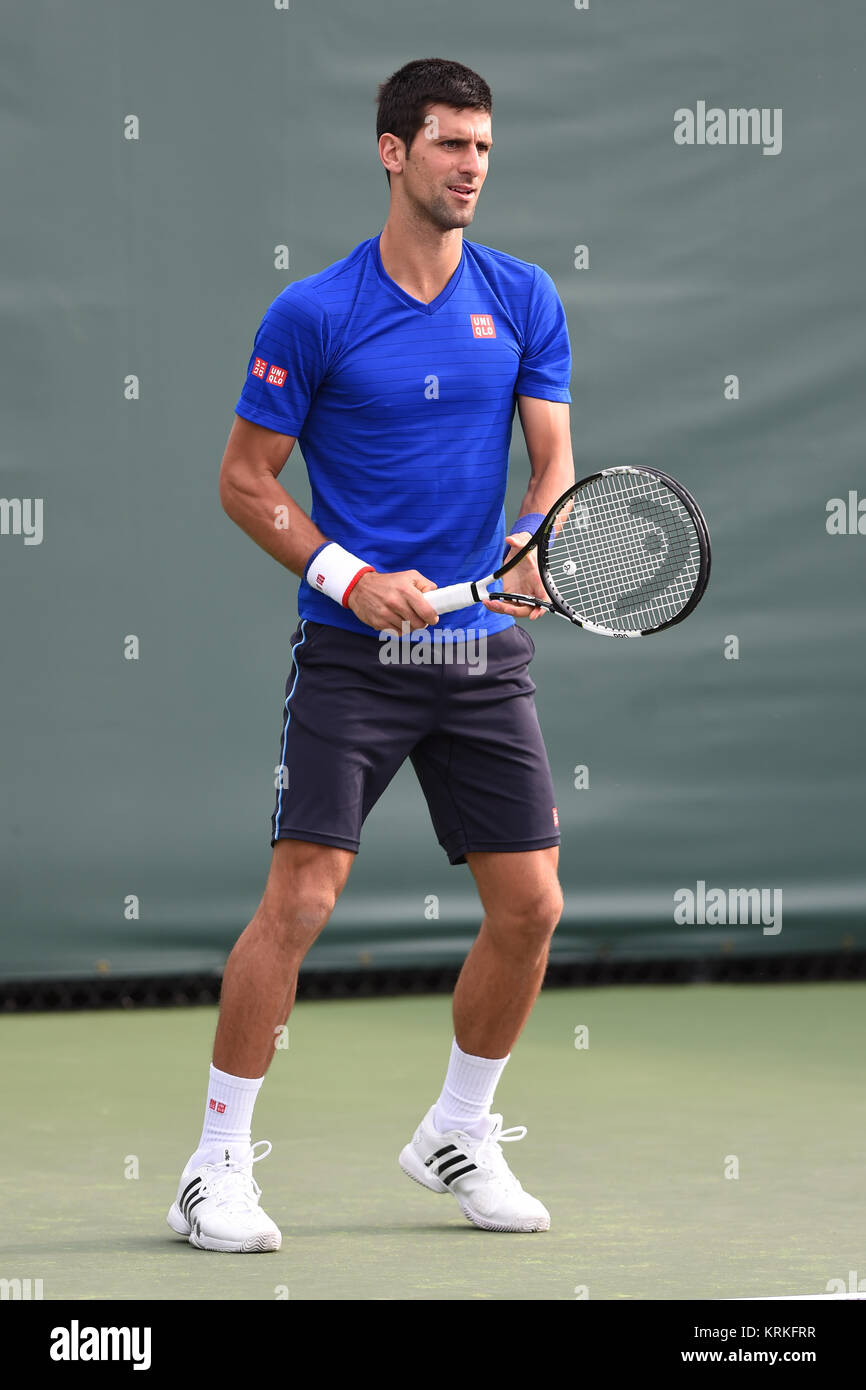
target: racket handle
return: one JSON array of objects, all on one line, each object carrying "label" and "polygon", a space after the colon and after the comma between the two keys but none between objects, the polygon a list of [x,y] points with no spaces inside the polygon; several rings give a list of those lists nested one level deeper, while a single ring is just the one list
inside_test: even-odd
[{"label": "racket handle", "polygon": [[469,582],[452,585],[426,592],[424,596],[437,613],[441,614],[472,606],[480,599],[487,598],[487,584],[493,579],[492,575],[483,580],[477,581],[474,585]]}]

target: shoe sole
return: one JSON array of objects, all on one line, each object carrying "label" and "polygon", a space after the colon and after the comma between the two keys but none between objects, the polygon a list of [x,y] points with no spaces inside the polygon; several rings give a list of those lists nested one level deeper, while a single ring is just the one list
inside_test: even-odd
[{"label": "shoe sole", "polygon": [[267,1232],[251,1237],[242,1243],[223,1241],[202,1234],[200,1229],[192,1229],[175,1202],[167,1215],[167,1223],[176,1234],[187,1237],[191,1245],[196,1248],[221,1253],[261,1253],[277,1251],[281,1248],[282,1237],[280,1233]]},{"label": "shoe sole", "polygon": [[411,1145],[404,1146],[398,1161],[403,1172],[412,1180],[426,1189],[438,1194],[449,1193],[454,1197],[466,1219],[477,1228],[489,1231],[507,1233],[530,1233],[549,1230],[550,1224],[550,1216],[529,1218],[508,1224],[494,1221],[477,1213],[465,1199],[428,1173]]}]

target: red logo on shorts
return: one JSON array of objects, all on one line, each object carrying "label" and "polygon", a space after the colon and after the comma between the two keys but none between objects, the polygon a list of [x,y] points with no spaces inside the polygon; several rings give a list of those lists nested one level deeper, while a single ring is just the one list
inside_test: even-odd
[{"label": "red logo on shorts", "polygon": [[258,357],[256,357],[251,370],[253,375],[261,379],[264,379],[268,364],[265,360]]},{"label": "red logo on shorts", "polygon": [[316,575],[316,583],[317,587],[322,587],[324,583],[324,575],[320,573]]},{"label": "red logo on shorts", "polygon": [[496,332],[492,316],[488,314],[470,314],[473,331],[473,336],[477,338],[496,338]]},{"label": "red logo on shorts", "polygon": [[273,384],[281,387],[284,385],[287,375],[287,369],[282,369],[272,364],[266,380],[268,384]]},{"label": "red logo on shorts", "polygon": [[226,1109],[225,1103],[219,1102],[212,1098],[209,1101],[209,1108],[220,1114],[224,1113]]},{"label": "red logo on shorts", "polygon": [[559,828],[559,822],[558,811],[556,807],[553,807],[552,813],[553,815],[553,821],[555,828]]}]

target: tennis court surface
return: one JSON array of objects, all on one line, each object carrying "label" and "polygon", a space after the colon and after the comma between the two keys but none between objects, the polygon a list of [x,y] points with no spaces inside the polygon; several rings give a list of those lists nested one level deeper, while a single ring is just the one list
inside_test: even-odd
[{"label": "tennis court surface", "polygon": [[451,1040],[448,996],[300,1003],[290,1019],[287,1048],[277,1052],[257,1105],[253,1137],[271,1139],[274,1153],[256,1168],[265,1208],[284,1231],[281,1251],[263,1256],[227,1256],[195,1251],[164,1224],[180,1172],[198,1137],[216,1010],[211,1008],[32,1015],[0,1018],[7,1095],[6,1200],[0,1278],[40,1280],[47,1299],[537,1300],[718,1299],[823,1293],[832,1279],[866,1278],[861,1211],[866,1103],[862,1081],[862,1026],[866,984],[701,986],[544,991],[502,1079],[495,1102],[507,1126],[526,1124],[527,1139],[508,1146],[507,1158],[521,1180],[552,1211],[551,1231],[532,1235],[489,1234],[468,1225],[451,1196],[426,1193],[400,1173],[396,1156],[439,1089]]}]

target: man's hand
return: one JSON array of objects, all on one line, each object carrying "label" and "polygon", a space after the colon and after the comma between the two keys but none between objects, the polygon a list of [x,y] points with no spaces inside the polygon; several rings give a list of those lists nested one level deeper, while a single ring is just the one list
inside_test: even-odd
[{"label": "man's hand", "polygon": [[349,596],[347,605],[363,623],[379,631],[394,631],[402,634],[402,623],[408,622],[410,630],[414,631],[438,623],[439,616],[422,595],[438,587],[415,570],[390,574],[369,572],[361,576]]},{"label": "man's hand", "polygon": [[[506,591],[512,591],[549,600],[539,574],[535,551],[533,550],[514,569],[497,581]],[[486,600],[485,605],[489,611],[509,614],[516,617],[527,617],[533,620],[543,615],[547,610],[543,608],[533,608],[523,605]],[[520,550],[531,538],[531,533],[522,532],[506,536],[505,541],[509,547],[504,563]]]}]

